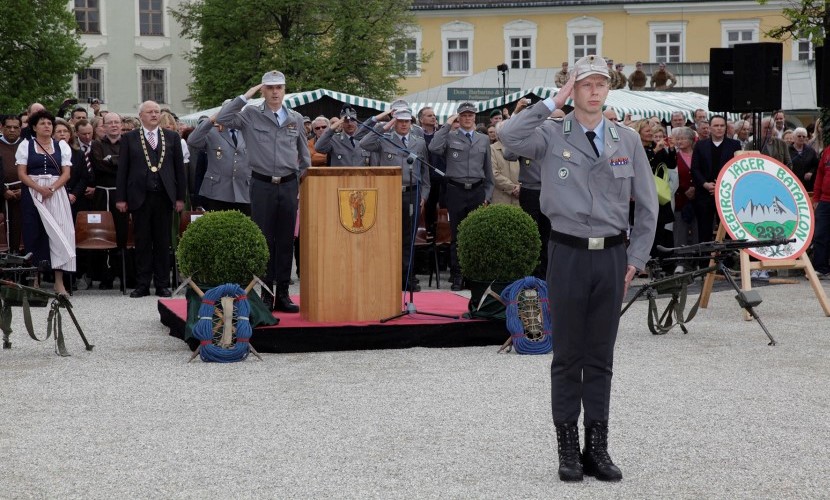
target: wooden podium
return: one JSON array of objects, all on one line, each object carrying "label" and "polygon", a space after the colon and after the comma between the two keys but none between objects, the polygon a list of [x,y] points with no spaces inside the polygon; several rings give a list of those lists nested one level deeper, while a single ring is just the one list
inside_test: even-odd
[{"label": "wooden podium", "polygon": [[310,167],[301,186],[299,206],[300,218],[300,309],[302,318],[309,321],[324,322],[375,321],[400,313],[401,308],[402,250],[402,220],[401,167]]}]

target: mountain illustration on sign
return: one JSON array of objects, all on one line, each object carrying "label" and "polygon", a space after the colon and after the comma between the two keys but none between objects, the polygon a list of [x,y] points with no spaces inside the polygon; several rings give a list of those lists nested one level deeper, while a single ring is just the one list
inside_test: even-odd
[{"label": "mountain illustration on sign", "polygon": [[758,239],[782,237],[789,237],[793,235],[797,222],[797,215],[792,211],[776,196],[769,205],[757,204],[750,199],[745,206],[738,211],[736,216],[746,230]]}]

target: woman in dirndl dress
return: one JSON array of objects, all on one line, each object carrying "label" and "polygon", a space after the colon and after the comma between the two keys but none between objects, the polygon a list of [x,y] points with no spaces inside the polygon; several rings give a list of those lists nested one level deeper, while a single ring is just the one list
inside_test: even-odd
[{"label": "woman in dirndl dress", "polygon": [[49,263],[55,274],[54,289],[59,294],[68,295],[63,279],[63,272],[74,272],[76,268],[74,224],[68,196],[64,187],[70,177],[72,151],[65,141],[53,140],[52,136],[55,120],[52,114],[44,110],[35,113],[28,118],[33,131],[32,139],[21,141],[15,156],[19,177],[24,186],[21,197],[22,233],[25,250],[33,254],[33,262],[39,265],[44,261]]}]

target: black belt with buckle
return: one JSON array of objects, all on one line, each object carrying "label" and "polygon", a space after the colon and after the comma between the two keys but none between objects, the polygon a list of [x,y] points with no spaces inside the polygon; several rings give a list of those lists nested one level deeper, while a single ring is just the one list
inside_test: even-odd
[{"label": "black belt with buckle", "polygon": [[474,183],[465,183],[453,180],[454,179],[447,179],[447,182],[451,184],[461,188],[467,190],[475,189],[483,183],[483,180],[480,180]]},{"label": "black belt with buckle", "polygon": [[622,244],[626,241],[626,236],[624,232],[617,235],[607,237],[591,238],[584,238],[578,237],[552,230],[550,231],[550,240],[554,242],[563,244],[567,246],[580,249],[599,250],[610,248]]},{"label": "black belt with buckle", "polygon": [[289,175],[280,177],[276,176],[270,176],[259,173],[255,171],[252,171],[251,176],[255,179],[265,182],[277,184],[285,183],[297,179],[297,174],[293,173]]}]

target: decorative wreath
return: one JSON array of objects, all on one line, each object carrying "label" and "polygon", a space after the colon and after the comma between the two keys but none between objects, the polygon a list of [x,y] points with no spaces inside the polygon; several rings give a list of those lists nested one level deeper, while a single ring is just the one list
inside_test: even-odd
[{"label": "decorative wreath", "polygon": [[552,351],[551,321],[547,287],[545,282],[534,277],[526,277],[516,281],[504,289],[501,294],[502,301],[506,304],[506,325],[510,333],[513,346],[518,354],[545,354]]},{"label": "decorative wreath", "polygon": [[[253,332],[249,319],[250,307],[245,290],[236,284],[224,284],[208,290],[202,298],[202,303],[199,310],[199,318],[193,330],[194,335],[200,342],[200,355],[202,360],[206,362],[219,362],[224,363],[240,361],[246,359],[249,353],[249,343]],[[233,314],[231,318],[225,317],[221,302],[222,297],[233,297]]]}]

